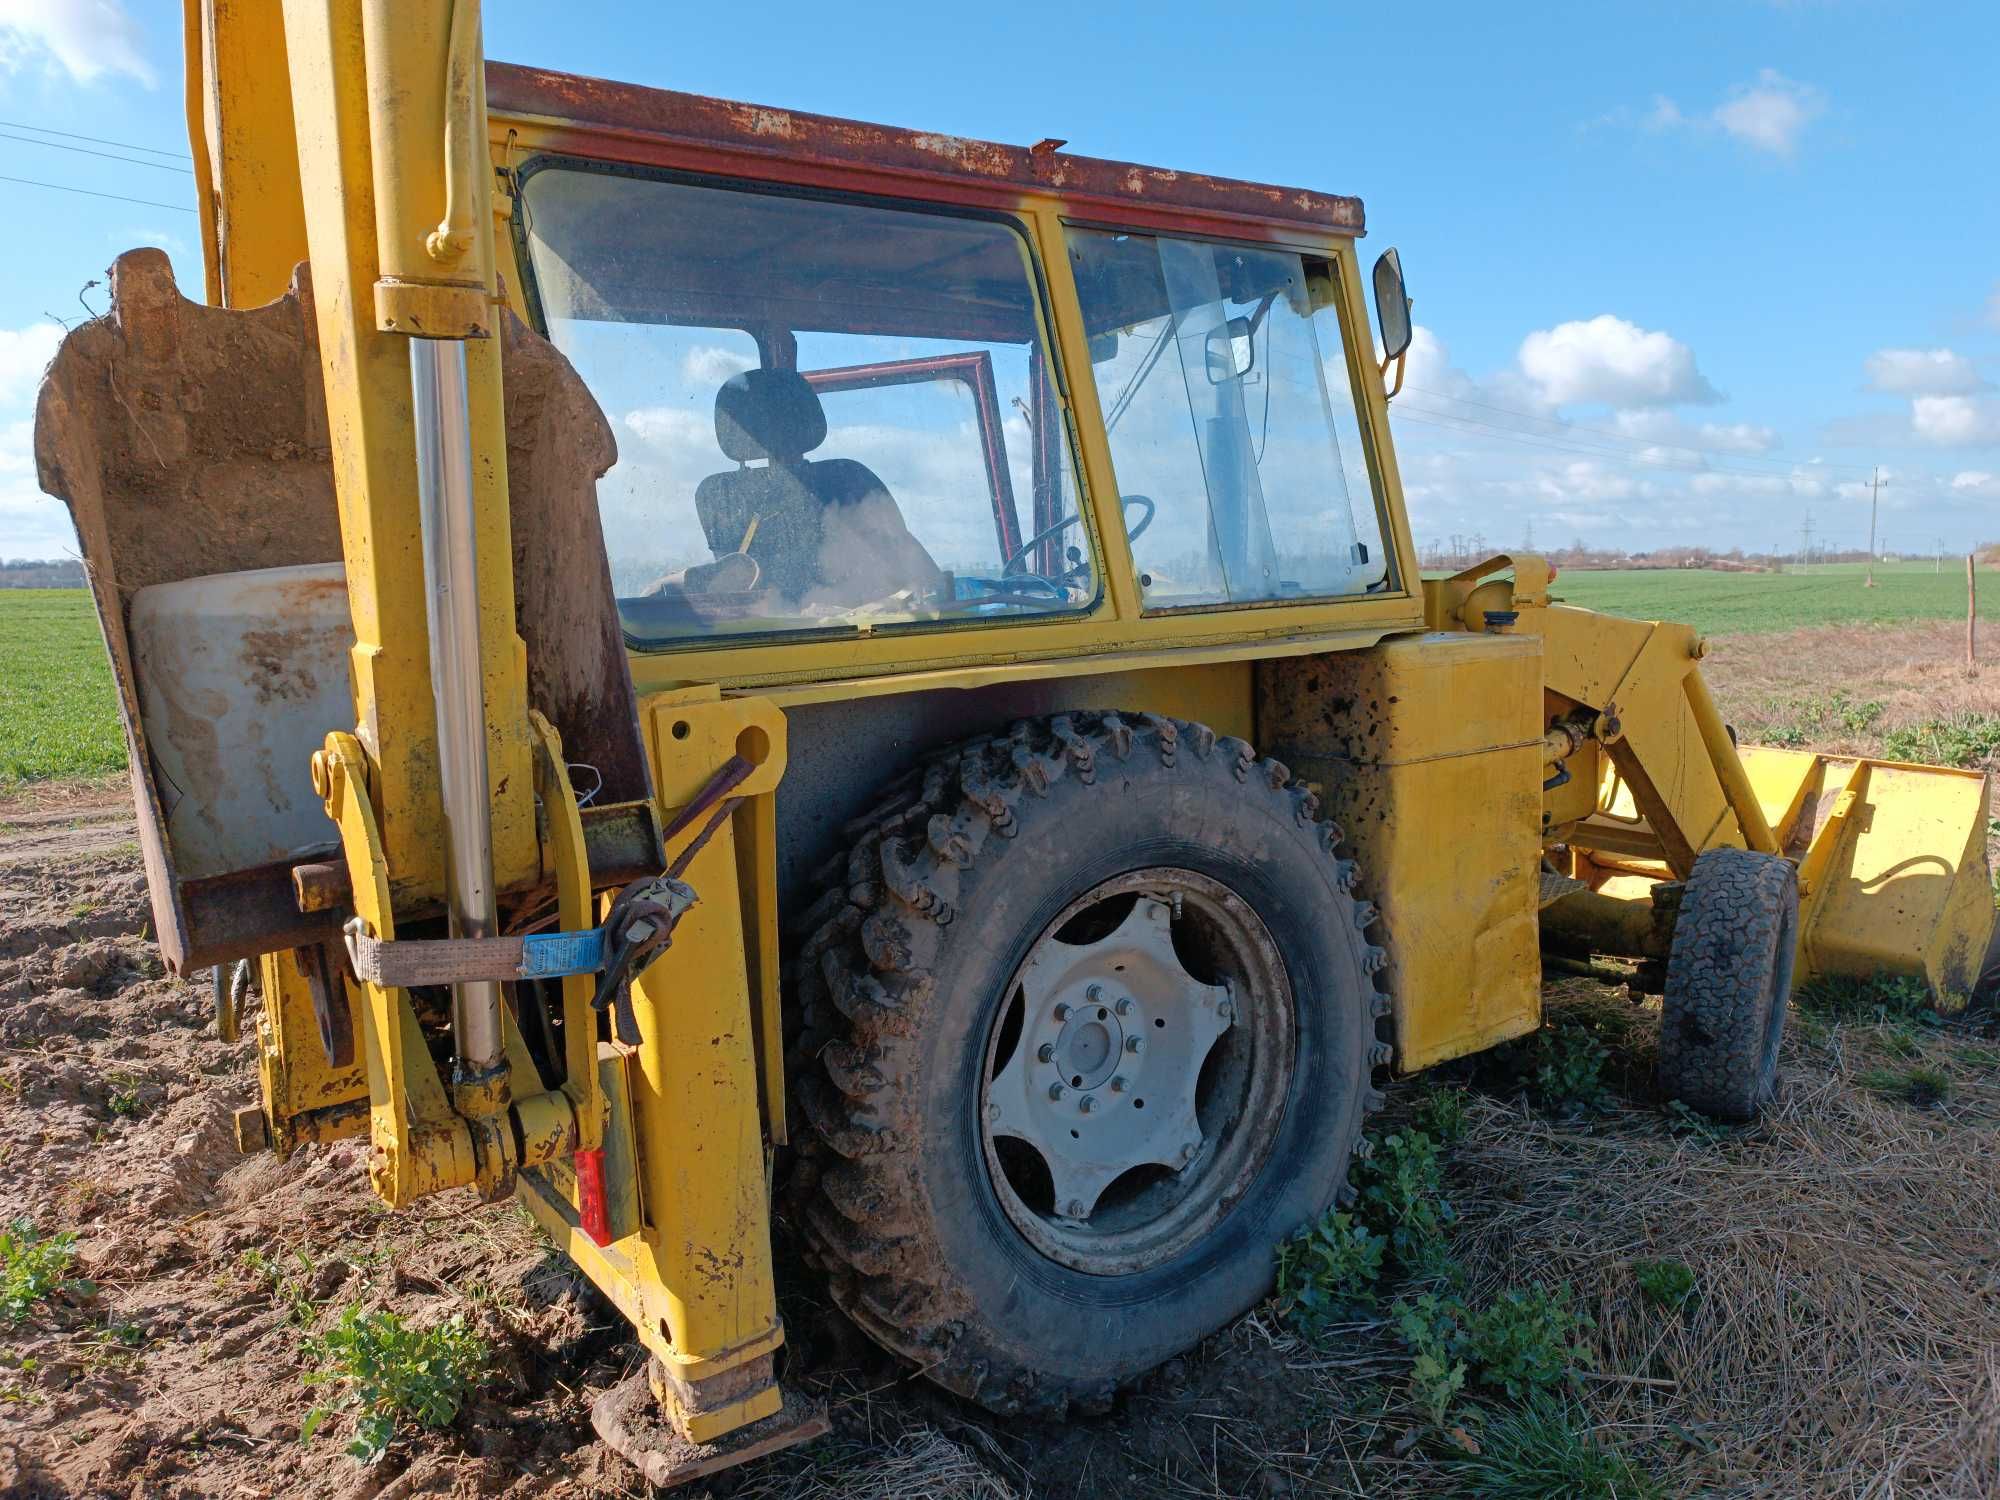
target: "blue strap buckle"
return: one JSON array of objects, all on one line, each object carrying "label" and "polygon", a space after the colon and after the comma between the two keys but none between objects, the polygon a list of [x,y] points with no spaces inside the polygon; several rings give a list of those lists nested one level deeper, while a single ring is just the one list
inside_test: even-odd
[{"label": "blue strap buckle", "polygon": [[544,979],[599,972],[605,965],[605,929],[600,927],[584,931],[531,934],[523,937],[519,974],[520,979]]}]

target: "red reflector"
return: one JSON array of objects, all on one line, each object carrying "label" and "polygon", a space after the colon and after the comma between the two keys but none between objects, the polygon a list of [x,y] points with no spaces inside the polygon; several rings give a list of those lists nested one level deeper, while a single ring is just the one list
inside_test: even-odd
[{"label": "red reflector", "polygon": [[611,1243],[603,1171],[603,1150],[599,1148],[574,1152],[578,1201],[577,1205],[581,1227],[594,1244],[604,1248]]}]

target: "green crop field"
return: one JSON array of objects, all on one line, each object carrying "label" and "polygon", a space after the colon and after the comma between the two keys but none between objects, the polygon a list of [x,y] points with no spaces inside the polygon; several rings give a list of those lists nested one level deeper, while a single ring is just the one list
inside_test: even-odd
[{"label": "green crop field", "polygon": [[0,589],[0,789],[28,781],[101,775],[121,770],[127,763],[113,680],[89,592],[83,589]]},{"label": "green crop field", "polygon": [[[1556,598],[1577,606],[1640,618],[1685,622],[1706,634],[1763,633],[1815,626],[1903,623],[1938,619],[1963,619],[1967,605],[1963,562],[1947,559],[1941,573],[1930,563],[1877,564],[1875,588],[1865,588],[1862,564],[1816,565],[1810,573],[1740,573],[1694,570],[1562,571],[1551,591]],[[1982,571],[1978,579],[1981,615],[2000,608],[2000,587],[1991,573]]]}]

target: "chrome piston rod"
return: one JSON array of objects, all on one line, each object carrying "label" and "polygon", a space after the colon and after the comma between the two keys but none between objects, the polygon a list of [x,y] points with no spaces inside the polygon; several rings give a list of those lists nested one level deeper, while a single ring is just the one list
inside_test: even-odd
[{"label": "chrome piston rod", "polygon": [[[454,936],[477,938],[497,935],[490,824],[491,806],[477,580],[476,526],[465,344],[462,340],[411,338],[410,348],[420,512],[427,591],[427,620],[442,803],[447,844],[449,913]],[[488,1079],[502,1067],[501,989],[494,981],[455,984],[452,1007],[456,1082],[465,1083]]]}]

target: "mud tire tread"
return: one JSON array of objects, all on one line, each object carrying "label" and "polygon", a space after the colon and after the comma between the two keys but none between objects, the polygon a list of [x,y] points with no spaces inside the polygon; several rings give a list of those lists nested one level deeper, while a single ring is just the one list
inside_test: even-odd
[{"label": "mud tire tread", "polygon": [[948,1388],[1003,1414],[1062,1415],[1106,1410],[1120,1383],[1069,1379],[1005,1359],[966,1326],[977,1317],[929,1234],[916,1109],[904,1106],[919,1090],[917,1039],[937,998],[929,958],[963,915],[956,904],[962,874],[1015,836],[1062,778],[1105,789],[1135,757],[1152,756],[1155,775],[1204,781],[1232,797],[1272,799],[1335,873],[1332,881],[1362,938],[1358,967],[1366,1011],[1355,1138],[1326,1199],[1345,1201],[1361,1115],[1381,1106],[1394,1046],[1390,1004],[1379,979],[1386,962],[1375,907],[1354,896],[1356,864],[1338,853],[1340,830],[1318,816],[1318,799],[1281,765],[1197,723],[1133,713],[1076,712],[1014,723],[1005,733],[975,737],[930,755],[844,831],[853,844],[825,873],[844,899],[817,901],[793,971],[797,1029],[789,1060],[804,1128],[793,1134],[799,1156],[784,1214],[812,1263],[827,1269],[832,1299],[874,1339]]},{"label": "mud tire tread", "polygon": [[1664,1093],[1713,1118],[1734,1123],[1751,1121],[1774,1094],[1776,1057],[1789,995],[1798,918],[1797,874],[1793,864],[1779,856],[1722,847],[1699,855],[1683,894],[1667,967],[1657,1075]]}]

